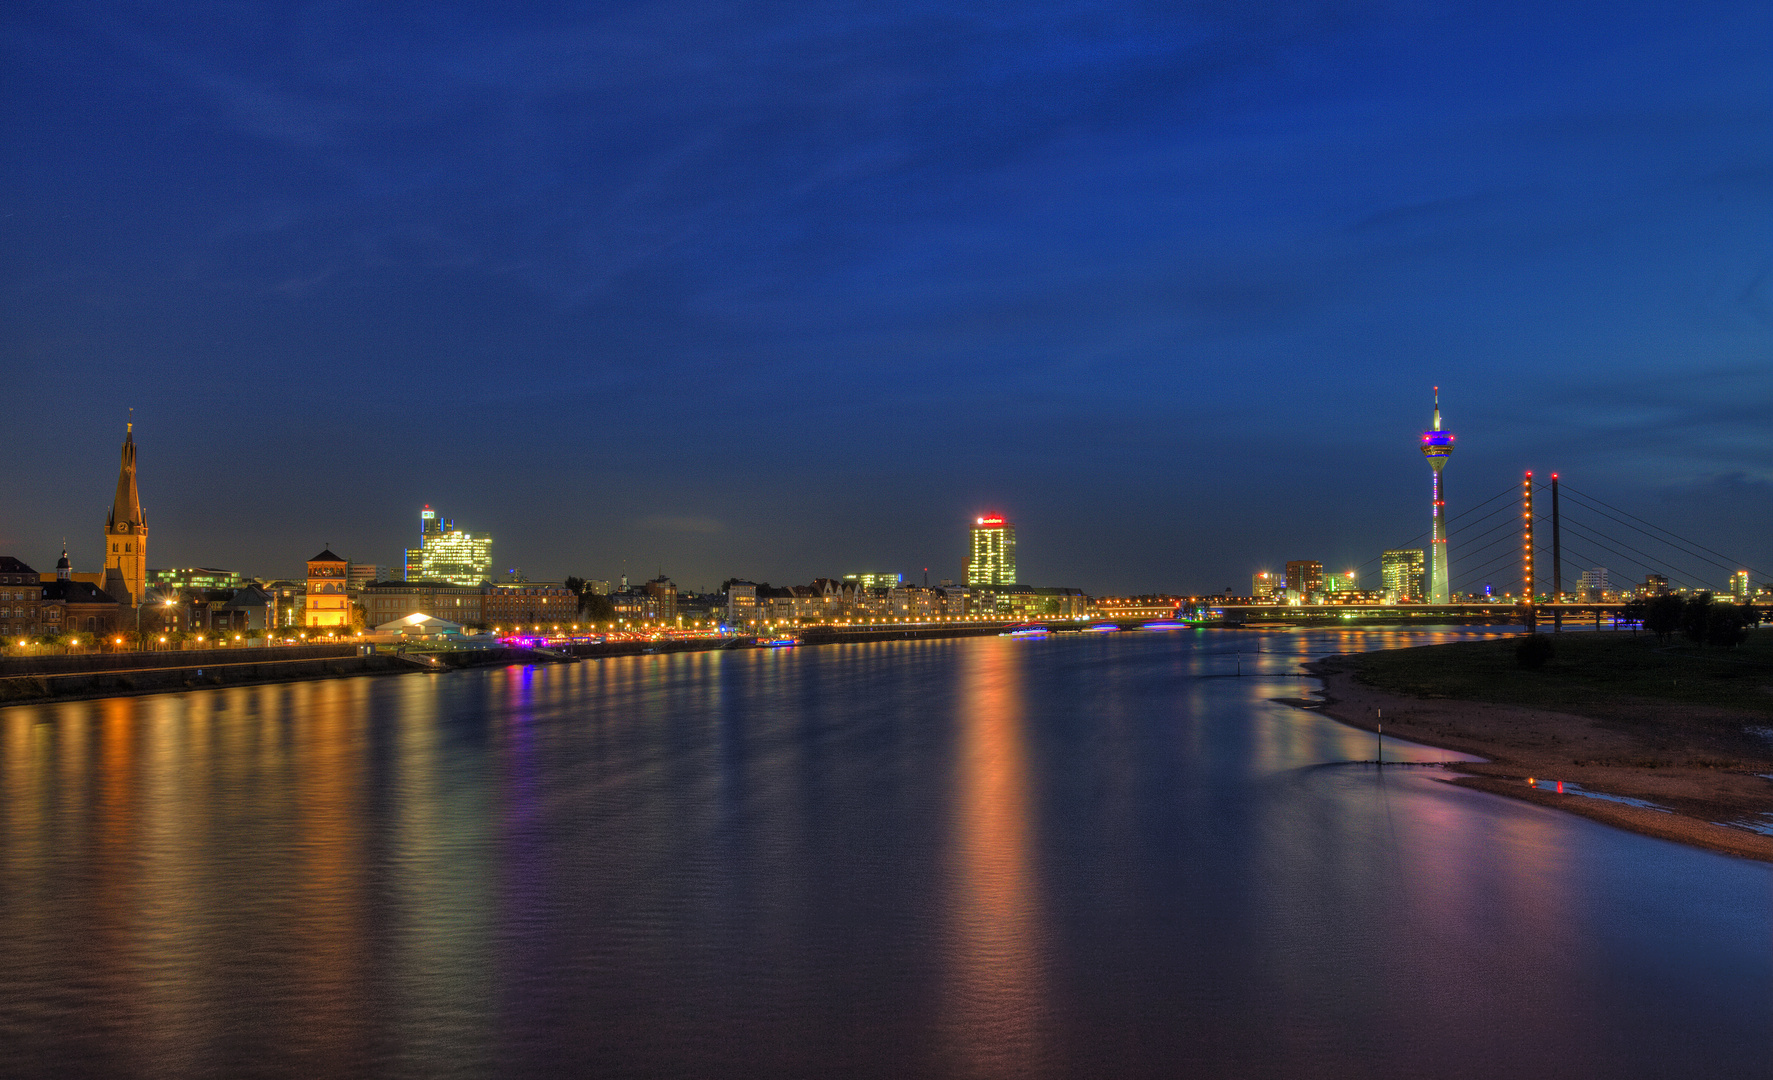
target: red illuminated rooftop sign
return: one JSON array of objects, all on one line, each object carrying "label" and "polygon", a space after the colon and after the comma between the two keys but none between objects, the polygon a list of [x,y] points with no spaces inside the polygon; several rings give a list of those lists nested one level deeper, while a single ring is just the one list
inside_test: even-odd
[{"label": "red illuminated rooftop sign", "polygon": [[1000,526],[1005,524],[1005,519],[999,515],[988,515],[977,518],[977,524],[981,526]]}]

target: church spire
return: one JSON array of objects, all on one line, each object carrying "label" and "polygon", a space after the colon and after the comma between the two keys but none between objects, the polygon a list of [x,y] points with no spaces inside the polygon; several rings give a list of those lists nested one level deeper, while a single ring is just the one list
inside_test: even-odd
[{"label": "church spire", "polygon": [[[136,469],[136,452],[132,421],[126,428],[116,492],[105,530],[105,555],[106,591],[132,606],[140,604],[146,588],[146,547],[148,531],[138,496]],[[120,583],[111,580],[113,570],[121,575]]]},{"label": "church spire", "polygon": [[138,527],[144,524],[136,481],[136,449],[133,439],[133,422],[126,426],[126,437],[122,446],[120,471],[112,510],[107,523],[107,528],[115,528],[118,524],[127,523]]}]

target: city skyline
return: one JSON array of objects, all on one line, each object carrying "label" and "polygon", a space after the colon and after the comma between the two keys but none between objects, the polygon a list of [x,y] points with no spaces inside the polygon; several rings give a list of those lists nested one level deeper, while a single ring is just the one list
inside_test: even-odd
[{"label": "city skyline", "polygon": [[189,4],[52,0],[0,10],[0,872],[7,1069],[33,1076],[1291,1077],[1757,1075],[1773,1057],[1773,695],[1773,124],[1773,6],[1762,0],[1450,4],[1025,0],[1021,3]]},{"label": "city skyline", "polygon": [[1289,7],[1123,13],[1037,3],[974,22],[910,9],[864,24],[787,7],[730,24],[705,5],[650,24],[614,12],[528,17],[436,6],[423,33],[386,11],[349,30],[305,9],[229,25],[176,9],[157,19],[106,4],[4,11],[5,127],[18,168],[0,174],[0,362],[19,386],[81,388],[82,408],[67,416],[15,394],[0,402],[10,467],[0,479],[0,544],[98,564],[90,527],[131,405],[158,479],[141,493],[168,566],[220,560],[293,572],[326,539],[391,566],[408,540],[407,508],[428,501],[500,539],[500,561],[543,574],[649,572],[662,561],[692,580],[887,565],[961,574],[951,523],[1000,508],[1030,530],[1020,575],[1113,591],[1223,589],[1265,562],[1307,552],[1329,565],[1363,561],[1420,533],[1421,465],[1409,457],[1429,384],[1455,394],[1462,441],[1452,508],[1527,470],[1553,471],[1648,520],[1678,520],[1749,563],[1773,563],[1773,364],[1765,103],[1773,57],[1764,4],[1360,11],[1321,21]]},{"label": "city skyline", "polygon": [[[392,565],[347,557],[354,567],[380,568],[382,579],[449,580],[461,585],[492,578],[491,538],[482,530],[457,529],[453,518],[444,518],[427,502],[420,507],[421,543],[420,548],[401,547],[401,559]],[[120,545],[112,541],[134,539],[139,550],[132,556],[124,553],[124,581],[131,572],[144,579],[167,572],[167,566],[151,566],[144,554],[147,530],[137,483],[134,421],[126,424],[113,508],[106,519],[102,559],[107,572],[118,568]],[[1000,513],[983,514],[966,523],[968,555],[962,557],[960,574],[949,575],[939,571],[931,578],[929,565],[924,568],[924,577],[936,581],[951,579],[958,583],[985,584],[990,577],[1000,584],[1017,584],[1015,525]],[[1349,579],[1343,587],[1372,592],[1393,591],[1392,579],[1382,562],[1398,552],[1388,549],[1361,561],[1330,562],[1335,574]],[[993,577],[1003,571],[993,568],[982,577],[968,567],[980,551],[980,537],[993,535],[1001,529],[1007,538],[1007,578]],[[1441,431],[1437,386],[1432,428],[1422,434],[1424,452],[1437,450],[1428,456],[1432,465],[1445,460],[1444,450],[1451,447],[1452,435]],[[1240,595],[1235,583],[1224,586],[1189,589],[1133,587],[1119,591],[1128,595]],[[1737,590],[1737,572],[1731,570],[1719,585],[1706,577],[1696,578],[1689,572],[1684,586],[1729,594]],[[1256,582],[1268,576],[1266,567],[1275,560],[1267,555],[1252,563],[1251,582],[1250,595],[1265,595]],[[1315,565],[1322,571],[1323,563],[1288,560],[1288,575],[1276,575],[1280,587],[1292,587],[1294,592],[1314,596],[1314,589],[1289,586],[1293,565]],[[577,574],[583,577],[584,567],[575,567],[558,574],[524,571],[526,577],[538,580],[557,580]],[[780,580],[815,579],[829,572],[824,569],[777,574]],[[1492,583],[1474,578],[1455,593],[1484,592]],[[274,572],[254,575],[249,576],[295,580],[304,576],[301,571],[285,575]],[[1422,587],[1425,594],[1431,592],[1432,567],[1423,567]],[[422,578],[413,578],[409,567],[424,564],[434,571]],[[1433,529],[1441,528],[1445,519],[1436,514],[1430,531],[1417,536],[1416,541],[1428,539]],[[1573,583],[1589,568],[1575,567],[1566,559]],[[1622,580],[1631,578],[1635,571],[1614,569],[1608,572]],[[1084,592],[1099,595],[1113,594],[1114,590],[1084,588]],[[630,576],[625,563],[621,571],[609,574],[610,578]],[[1456,503],[1446,515],[1456,520],[1461,513]],[[228,560],[211,558],[204,564],[208,569]],[[1440,469],[1435,469],[1435,493],[1440,494]],[[1506,571],[1481,574],[1506,580]],[[757,580],[767,580],[770,575],[748,575]],[[1495,590],[1499,593],[1511,591],[1505,584]],[[858,575],[845,572],[842,576],[853,579]],[[729,572],[720,576],[721,580],[735,576]],[[680,578],[688,582],[689,574],[676,574]],[[1431,447],[1431,437],[1442,441]],[[196,569],[195,565],[187,563],[184,569]],[[666,572],[660,559],[660,573]],[[1539,582],[1541,592],[1547,583]],[[129,538],[122,535],[134,530]],[[118,592],[129,592],[126,586]]]}]

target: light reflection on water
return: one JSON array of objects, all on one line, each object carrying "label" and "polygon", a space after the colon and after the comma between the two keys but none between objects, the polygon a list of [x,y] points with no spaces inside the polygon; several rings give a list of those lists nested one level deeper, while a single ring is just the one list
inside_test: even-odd
[{"label": "light reflection on water", "polygon": [[964,696],[955,758],[954,867],[950,906],[949,985],[942,1012],[954,1063],[964,1075],[1010,1076],[1030,1074],[1044,1065],[1043,1033],[1050,1028],[1042,969],[1043,940],[1033,859],[1021,671],[1026,653],[1018,640],[994,637],[963,653],[961,676]]},{"label": "light reflection on water", "polygon": [[[302,683],[0,710],[0,1036],[10,1072],[196,1075],[1008,1075],[1473,1076],[1530,1068],[1582,1075],[1761,1075],[1773,1049],[1773,876],[1767,868],[1628,835],[1539,807],[1448,787],[1427,770],[1373,770],[1373,736],[1277,702],[1314,685],[1288,676],[1306,656],[1440,639],[1429,631],[1216,632],[917,642],[617,659],[579,665]],[[1443,760],[1454,754],[1387,740],[1388,760]]]}]

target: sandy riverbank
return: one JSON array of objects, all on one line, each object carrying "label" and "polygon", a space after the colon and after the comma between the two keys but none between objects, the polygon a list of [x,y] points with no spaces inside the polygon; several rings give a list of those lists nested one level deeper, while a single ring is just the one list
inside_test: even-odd
[{"label": "sandy riverbank", "polygon": [[[1562,809],[1634,832],[1703,847],[1735,856],[1773,862],[1773,837],[1717,823],[1747,821],[1773,824],[1773,775],[1773,752],[1758,752],[1754,746],[1705,734],[1700,724],[1681,724],[1682,720],[1717,720],[1706,707],[1644,702],[1644,716],[1674,723],[1633,722],[1615,707],[1606,719],[1527,707],[1400,695],[1364,685],[1338,656],[1309,666],[1325,681],[1322,712],[1342,722],[1371,732],[1382,715],[1386,735],[1484,757],[1486,762],[1461,765],[1461,785]],[[1668,812],[1528,787],[1527,778],[1578,783],[1587,790],[1652,802]],[[1742,715],[1742,724],[1765,722],[1751,713]]]}]

